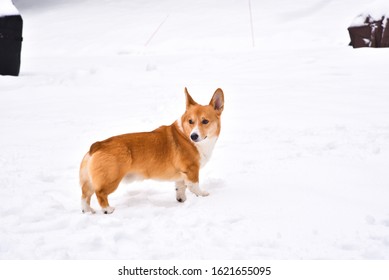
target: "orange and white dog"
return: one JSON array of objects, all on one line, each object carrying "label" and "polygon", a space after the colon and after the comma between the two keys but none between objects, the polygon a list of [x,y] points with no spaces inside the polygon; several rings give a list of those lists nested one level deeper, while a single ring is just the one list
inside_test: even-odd
[{"label": "orange and white dog", "polygon": [[170,126],[162,126],[151,132],[132,133],[112,137],[100,142],[94,143],[84,157],[80,167],[80,183],[82,190],[82,212],[89,212],[96,213],[90,205],[91,197],[95,193],[104,214],[111,214],[115,209],[108,204],[108,195],[115,191],[120,183],[124,178],[131,181],[146,179],[153,179],[171,181],[175,182],[176,188],[176,200],[183,203],[186,199],[185,192],[187,188],[197,196],[206,196],[210,194],[199,188],[199,171],[209,160],[221,129],[221,115],[224,108],[224,95],[221,89],[216,90],[209,104],[204,106],[196,103],[185,88],[186,100],[186,112]]}]

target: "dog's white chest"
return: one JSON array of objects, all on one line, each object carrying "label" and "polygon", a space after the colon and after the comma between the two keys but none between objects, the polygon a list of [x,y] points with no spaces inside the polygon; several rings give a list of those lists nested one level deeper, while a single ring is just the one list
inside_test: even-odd
[{"label": "dog's white chest", "polygon": [[212,154],[215,144],[217,140],[217,137],[212,137],[197,143],[195,143],[195,145],[200,155],[200,167],[203,167],[209,160]]}]

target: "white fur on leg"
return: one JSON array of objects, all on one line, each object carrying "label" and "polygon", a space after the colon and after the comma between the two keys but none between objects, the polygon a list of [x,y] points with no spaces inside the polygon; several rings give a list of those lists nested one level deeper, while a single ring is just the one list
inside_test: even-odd
[{"label": "white fur on leg", "polygon": [[115,208],[113,207],[108,206],[104,208],[102,208],[103,213],[106,214],[112,214],[114,212]]},{"label": "white fur on leg", "polygon": [[208,192],[204,191],[199,188],[199,184],[197,183],[192,183],[190,182],[186,185],[188,185],[189,190],[193,193],[198,196],[208,196],[209,194]]},{"label": "white fur on leg", "polygon": [[186,190],[186,186],[184,182],[185,181],[180,181],[176,182],[176,198],[178,202],[185,202],[186,200],[186,196],[185,192]]},{"label": "white fur on leg", "polygon": [[81,200],[81,204],[82,210],[83,213],[90,212],[93,214],[95,214],[95,210],[94,209],[90,207],[86,201],[87,200],[82,198]]}]

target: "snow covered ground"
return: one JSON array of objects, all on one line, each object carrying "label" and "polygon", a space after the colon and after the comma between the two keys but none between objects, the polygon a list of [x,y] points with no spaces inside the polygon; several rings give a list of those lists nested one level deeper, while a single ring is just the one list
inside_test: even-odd
[{"label": "snow covered ground", "polygon": [[[388,49],[353,49],[349,47],[348,26],[356,15],[378,2],[369,0],[315,1],[299,0],[251,1],[253,20],[254,43],[251,36],[249,2],[233,0],[165,1],[87,0],[14,0],[24,19],[24,36],[20,77],[0,77],[0,246],[0,259],[389,259],[389,108]],[[80,209],[80,189],[78,185],[78,167],[83,156],[93,142],[121,133],[151,130],[163,124],[170,124],[184,112],[184,90],[185,85],[198,103],[208,103],[215,89],[220,86],[226,93],[222,132],[212,158],[200,174],[201,185],[212,194],[202,199],[190,194],[184,205],[176,202],[173,184],[149,181],[120,186],[109,200],[116,209],[113,215],[82,215]],[[95,197],[91,204],[99,210]]]},{"label": "snow covered ground", "polygon": [[0,17],[16,15],[20,14],[19,13],[15,6],[12,4],[11,0],[0,0]]}]

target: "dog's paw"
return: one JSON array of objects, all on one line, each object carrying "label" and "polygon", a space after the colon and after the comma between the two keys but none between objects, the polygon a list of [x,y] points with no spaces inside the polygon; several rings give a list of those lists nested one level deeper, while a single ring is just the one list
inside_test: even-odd
[{"label": "dog's paw", "polygon": [[185,202],[186,201],[186,197],[176,197],[177,201],[181,203]]},{"label": "dog's paw", "polygon": [[203,191],[201,192],[201,196],[206,197],[204,196],[209,196],[209,192]]},{"label": "dog's paw", "polygon": [[96,212],[93,208],[89,208],[87,209],[82,209],[82,213],[86,213],[91,212],[91,214],[95,214]]},{"label": "dog's paw", "polygon": [[106,214],[112,214],[114,212],[115,208],[113,207],[107,206],[109,207],[102,208],[103,213]]},{"label": "dog's paw", "polygon": [[95,210],[92,208],[90,206],[86,201],[85,199],[81,199],[81,207],[82,213],[92,212],[90,213],[95,214]]}]

